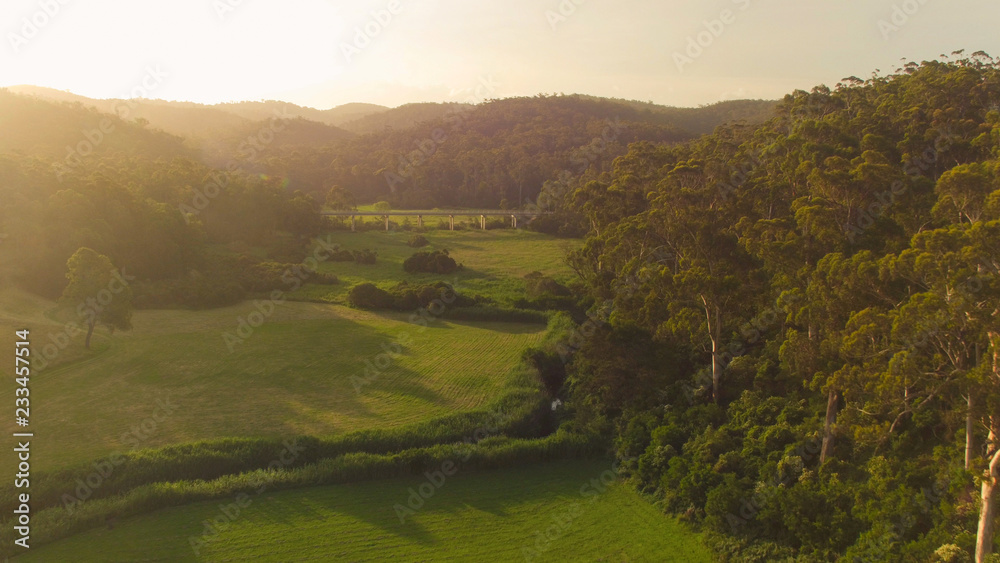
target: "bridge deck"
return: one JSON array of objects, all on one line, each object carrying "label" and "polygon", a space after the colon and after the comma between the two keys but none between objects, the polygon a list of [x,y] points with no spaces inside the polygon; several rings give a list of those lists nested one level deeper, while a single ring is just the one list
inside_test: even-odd
[{"label": "bridge deck", "polygon": [[426,210],[401,211],[396,211],[379,212],[375,211],[325,211],[320,214],[327,216],[343,216],[348,217],[375,216],[379,217],[392,216],[502,216],[509,217],[513,215],[520,216],[535,216],[545,214],[547,212],[508,210],[463,210],[459,211],[437,210],[424,211]]}]

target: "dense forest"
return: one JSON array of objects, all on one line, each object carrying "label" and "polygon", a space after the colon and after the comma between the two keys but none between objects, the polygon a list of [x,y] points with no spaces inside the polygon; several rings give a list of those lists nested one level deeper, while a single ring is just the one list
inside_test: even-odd
[{"label": "dense forest", "polygon": [[[24,95],[0,89],[0,230],[8,244],[0,245],[1,279],[53,298],[65,287],[66,260],[80,247],[90,247],[141,280],[135,289],[137,305],[217,306],[237,302],[258,286],[260,269],[281,271],[273,265],[301,261],[311,237],[336,226],[318,215],[333,187],[350,202],[390,201],[397,208],[517,206],[518,199],[535,200],[546,182],[557,180],[567,167],[584,178],[600,173],[634,140],[681,141],[697,136],[670,123],[678,115],[705,130],[735,115],[754,120],[773,102],[735,102],[687,110],[657,106],[636,109],[626,102],[566,96],[498,100],[475,106],[460,104],[413,104],[393,109],[357,104],[323,112],[280,102],[250,102],[213,106],[152,100],[91,100],[67,93],[23,87]],[[380,131],[359,135],[329,124],[335,122],[354,123],[365,117],[379,120]]]},{"label": "dense forest", "polygon": [[949,561],[986,560],[993,548],[1000,456],[1000,69],[994,59],[979,53],[955,62],[908,63],[892,75],[845,79],[834,89],[819,87],[785,96],[774,117],[760,127],[730,126],[681,146],[639,142],[614,163],[613,171],[565,196],[565,205],[585,216],[590,228],[585,247],[571,257],[595,300],[610,311],[587,336],[557,354],[575,353],[567,371],[568,393],[579,423],[613,435],[616,452],[640,488],[666,510],[714,531],[714,547],[729,561]]},{"label": "dense forest", "polygon": [[[55,298],[65,288],[66,260],[81,247],[92,248],[137,278],[136,304],[210,306],[231,303],[261,288],[261,275],[302,259],[308,240],[335,226],[318,214],[330,189],[364,203],[386,200],[397,208],[537,206],[556,211],[531,227],[562,235],[585,234],[584,246],[569,257],[587,292],[567,309],[590,308],[593,320],[569,343],[531,352],[551,394],[566,400],[568,426],[605,434],[634,484],[664,510],[710,531],[715,551],[729,561],[947,561],[986,560],[993,550],[1000,462],[1000,64],[982,52],[961,60],[907,63],[895,72],[792,93],[779,102],[740,101],[687,110],[581,96],[539,96],[467,104],[403,107],[396,122],[390,110],[355,107],[350,118],[379,125],[351,130],[302,112],[267,118],[267,104],[247,104],[205,138],[175,136],[146,118],[0,92],[0,255],[0,279]],[[163,115],[205,116],[174,107]]]},{"label": "dense forest", "polygon": [[773,102],[739,101],[679,112],[658,106],[658,111],[612,100],[572,96],[541,96],[490,101],[478,106],[452,105],[443,116],[404,128],[386,128],[338,146],[290,149],[262,159],[265,173],[288,177],[294,187],[309,193],[325,193],[333,184],[352,190],[361,200],[384,199],[401,209],[444,207],[517,208],[536,200],[545,182],[557,180],[564,171],[576,176],[608,170],[613,159],[625,153],[629,143],[640,141],[667,143],[686,141],[731,119],[755,120],[773,109]]}]

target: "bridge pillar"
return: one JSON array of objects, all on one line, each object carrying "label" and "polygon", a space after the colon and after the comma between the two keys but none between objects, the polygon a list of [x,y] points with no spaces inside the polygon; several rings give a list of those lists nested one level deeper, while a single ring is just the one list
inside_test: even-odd
[{"label": "bridge pillar", "polygon": [[355,216],[352,215],[350,219],[351,221],[351,231],[354,232],[356,231],[356,220]]},{"label": "bridge pillar", "polygon": [[450,230],[454,231],[454,215],[450,215],[449,218],[450,222],[449,223],[450,227],[449,225]]},{"label": "bridge pillar", "polygon": [[486,230],[486,217],[485,215],[481,215],[481,228],[482,230]]},{"label": "bridge pillar", "polygon": [[390,229],[390,220],[388,215],[384,215],[383,217],[385,221],[385,230],[388,232]]},{"label": "bridge pillar", "polygon": [[417,216],[418,228],[423,228],[422,216],[420,215]]}]

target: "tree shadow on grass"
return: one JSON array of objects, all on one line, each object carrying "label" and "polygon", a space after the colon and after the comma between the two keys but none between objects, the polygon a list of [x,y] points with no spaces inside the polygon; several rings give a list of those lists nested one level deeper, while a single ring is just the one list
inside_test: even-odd
[{"label": "tree shadow on grass", "polygon": [[[257,518],[263,521],[279,523],[290,526],[300,526],[304,521],[323,521],[329,519],[331,513],[340,514],[386,533],[404,537],[413,542],[428,546],[438,542],[426,527],[406,517],[401,524],[395,505],[406,506],[408,492],[401,479],[347,484],[341,484],[279,492],[275,495],[263,494],[259,506],[265,510]],[[343,533],[342,527],[336,531]]]},{"label": "tree shadow on grass", "polygon": [[508,334],[533,334],[545,331],[547,325],[540,323],[529,323],[518,321],[503,321],[497,320],[481,321],[447,320],[447,323],[455,325],[476,328],[493,332]]}]

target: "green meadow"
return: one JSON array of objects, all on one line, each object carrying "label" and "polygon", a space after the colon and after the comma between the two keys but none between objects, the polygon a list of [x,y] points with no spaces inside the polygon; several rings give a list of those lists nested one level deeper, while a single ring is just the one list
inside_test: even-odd
[{"label": "green meadow", "polygon": [[[451,231],[433,228],[420,233],[431,243],[424,248],[411,248],[408,243],[414,232],[398,230],[391,231],[335,232],[330,235],[330,240],[348,250],[371,248],[378,252],[377,264],[363,265],[352,262],[326,262],[321,265],[320,271],[337,275],[343,283],[333,286],[307,286],[295,294],[295,298],[307,298],[346,304],[346,294],[352,285],[366,281],[387,288],[403,281],[410,283],[428,283],[442,280],[454,284],[460,293],[470,296],[481,295],[506,306],[523,297],[525,275],[537,271],[564,283],[573,279],[573,272],[566,262],[566,254],[579,245],[579,241],[557,238],[524,230],[502,229],[484,231],[471,229]],[[429,274],[405,274],[401,265],[413,252],[446,249],[463,268],[448,276]]]},{"label": "green meadow", "polygon": [[[408,315],[370,313],[339,306],[290,301],[276,306],[267,321],[231,350],[222,335],[236,335],[240,320],[256,310],[253,303],[209,311],[137,311],[133,331],[109,337],[102,332],[91,353],[69,352],[80,359],[36,373],[31,382],[32,428],[40,437],[35,448],[38,469],[54,469],[137,447],[147,448],[212,438],[303,435],[324,436],[371,428],[393,428],[480,407],[507,390],[526,384],[522,373],[516,369],[522,349],[541,340],[545,326],[507,323],[467,323],[436,320],[424,327],[408,322]],[[44,325],[33,332],[40,342],[59,325]]]},{"label": "green meadow", "polygon": [[[83,348],[83,333],[65,330],[75,319],[73,309],[15,290],[0,290],[0,330],[4,330],[3,362],[11,366],[14,330],[30,326],[36,359],[31,385],[32,470],[45,473],[44,494],[74,489],[71,480],[89,471],[89,464],[113,454],[189,445],[206,460],[206,441],[234,438],[281,439],[297,435],[328,439],[365,432],[427,432],[446,418],[450,434],[474,432],[474,424],[456,415],[481,413],[504,396],[540,397],[540,385],[521,358],[525,349],[552,338],[546,325],[503,322],[460,322],[434,317],[426,325],[415,324],[411,313],[361,311],[344,306],[350,286],[368,280],[386,288],[398,283],[452,282],[466,296],[482,295],[504,308],[523,296],[526,274],[537,271],[566,283],[574,278],[564,256],[576,243],[523,230],[427,230],[428,250],[445,248],[464,267],[451,276],[405,274],[401,263],[416,250],[407,244],[413,232],[332,232],[331,241],[348,249],[372,248],[378,252],[377,265],[325,262],[319,269],[339,276],[340,285],[307,285],[278,304],[255,300],[213,310],[136,310],[131,332],[96,330],[90,351]],[[423,483],[419,468],[398,479],[329,485],[302,484],[264,494],[196,555],[188,543],[219,510],[220,502],[193,495],[178,501],[156,500],[159,490],[199,490],[249,478],[254,454],[243,455],[242,475],[205,469],[220,481],[170,482],[170,463],[183,463],[183,449],[161,458],[154,453],[135,464],[140,476],[123,468],[87,507],[90,515],[72,520],[49,494],[39,536],[57,541],[36,547],[17,561],[281,561],[298,560],[505,561],[525,559],[543,561],[709,561],[699,537],[663,515],[621,483],[592,498],[582,498],[580,487],[607,470],[607,462],[583,461],[538,462],[564,456],[546,453],[547,441],[527,439],[521,446],[526,464],[516,456],[458,473],[402,525],[393,506],[407,501],[408,490]],[[389,452],[357,470],[353,475],[369,480],[396,455]],[[575,508],[565,529],[544,542],[538,537]],[[111,530],[97,524],[123,506],[132,506]],[[2,393],[13,392],[13,378],[3,369]],[[13,421],[3,421],[0,431],[15,432]],[[4,457],[1,470],[13,470],[12,457]],[[437,434],[412,443],[434,444]],[[59,470],[73,470],[72,477],[58,477]],[[357,443],[342,451],[364,449]]]},{"label": "green meadow", "polygon": [[[204,502],[162,510],[117,523],[112,529],[99,528],[45,546],[15,560],[20,562],[51,561],[107,562],[144,561],[548,561],[711,562],[711,557],[698,536],[662,514],[624,485],[610,482],[609,462],[559,462],[495,471],[458,473],[448,478],[413,514],[405,513],[401,523],[395,505],[406,506],[412,491],[427,483],[423,477],[250,494],[238,514],[228,507],[226,517],[220,507],[234,502]],[[219,533],[205,532],[205,520],[219,521]],[[204,540],[195,554],[191,539]]]}]

